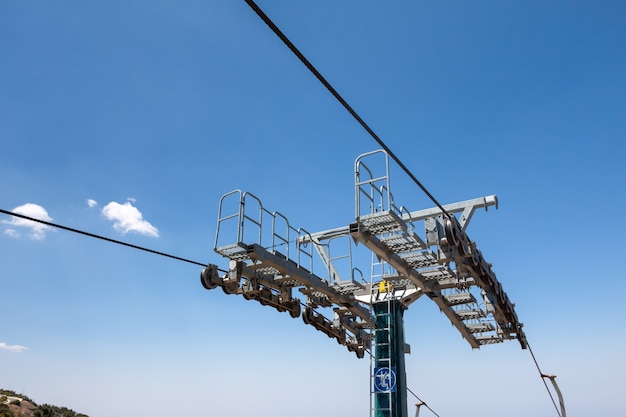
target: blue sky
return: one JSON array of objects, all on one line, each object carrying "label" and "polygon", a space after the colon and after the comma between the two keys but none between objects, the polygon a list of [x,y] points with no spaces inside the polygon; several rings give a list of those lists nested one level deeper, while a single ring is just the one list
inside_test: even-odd
[{"label": "blue sky", "polygon": [[[396,2],[258,2],[267,13],[443,205],[497,193],[500,209],[476,212],[467,232],[493,266],[515,306],[543,371],[557,375],[571,417],[591,415],[623,415],[626,362],[623,357],[626,329],[621,319],[625,272],[618,262],[626,249],[624,207],[626,112],[626,3],[619,1]],[[101,3],[70,1],[3,2],[0,6],[0,208],[37,214],[58,223],[206,263],[228,264],[212,250],[220,195],[237,188],[255,193],[271,209],[281,211],[297,226],[318,232],[354,222],[353,162],[358,155],[378,146],[242,1],[112,1]],[[95,417],[132,415],[317,416],[324,413],[360,417],[369,413],[369,362],[356,357],[300,320],[220,291],[205,292],[198,281],[200,267],[58,230],[33,229],[3,215],[0,225],[0,387],[23,392],[37,401],[67,406]],[[405,314],[407,341],[413,347],[407,363],[409,386],[441,416],[556,416],[530,356],[514,341],[473,351],[430,300],[420,298]],[[395,168],[392,186],[397,200],[415,211],[433,204]]]}]

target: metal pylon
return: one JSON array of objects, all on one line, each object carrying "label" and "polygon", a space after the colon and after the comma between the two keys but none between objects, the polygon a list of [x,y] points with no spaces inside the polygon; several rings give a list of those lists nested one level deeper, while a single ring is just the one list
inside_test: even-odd
[{"label": "metal pylon", "polygon": [[376,297],[372,305],[374,317],[374,334],[372,362],[371,417],[407,417],[406,371],[405,370],[404,353],[403,305],[394,297],[388,282],[382,281],[379,286]]}]

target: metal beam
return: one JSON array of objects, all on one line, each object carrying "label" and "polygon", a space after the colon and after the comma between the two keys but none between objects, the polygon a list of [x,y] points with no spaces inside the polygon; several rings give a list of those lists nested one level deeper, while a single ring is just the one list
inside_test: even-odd
[{"label": "metal beam", "polygon": [[299,284],[294,286],[303,286],[325,295],[333,303],[347,308],[357,316],[367,323],[371,323],[371,316],[368,310],[356,302],[354,295],[350,294],[343,295],[338,293],[329,286],[328,282],[300,267],[293,261],[280,257],[269,252],[264,248],[257,244],[249,245],[249,253],[250,259],[261,263],[263,266],[273,268],[284,278],[275,278],[275,281],[279,282],[288,280],[295,281]]},{"label": "metal beam", "polygon": [[[459,220],[463,230],[466,228],[475,210],[479,208],[484,208],[486,209],[491,206],[498,208],[498,200],[496,195],[487,196],[478,198],[450,204],[443,206],[447,213],[457,213],[462,212],[461,218]],[[438,207],[411,212],[402,216],[403,221],[418,221],[437,216],[442,214],[442,212]]]},{"label": "metal beam", "polygon": [[435,283],[431,282],[418,272],[410,267],[406,262],[396,254],[392,252],[374,235],[364,230],[359,230],[358,224],[352,224],[352,236],[364,245],[382,259],[386,261],[400,273],[411,280],[416,286],[420,287],[425,294],[438,305],[440,309],[468,342],[474,348],[479,348],[480,344],[462,320],[457,316],[455,312],[447,303],[443,297],[440,290]]},{"label": "metal beam", "polygon": [[[468,224],[476,209],[483,208],[487,209],[491,206],[498,208],[498,200],[496,194],[446,205],[442,207],[449,213],[462,213],[459,222],[462,226],[462,230],[466,229]],[[320,241],[342,236],[346,236],[350,234],[349,226],[340,227],[313,233],[299,237],[298,243],[303,244],[308,243],[315,240]],[[402,215],[403,221],[420,221],[428,218],[435,217],[443,213],[438,207],[426,209],[412,212]]]}]

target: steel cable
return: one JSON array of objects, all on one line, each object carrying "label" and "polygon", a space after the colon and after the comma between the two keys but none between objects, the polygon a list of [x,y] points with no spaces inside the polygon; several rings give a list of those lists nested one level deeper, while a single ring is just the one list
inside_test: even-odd
[{"label": "steel cable", "polygon": [[402,162],[370,127],[357,113],[337,91],[285,35],[258,6],[253,0],[244,0],[253,10],[309,70],[326,88],[336,99],[388,154],[411,179],[448,218],[451,216],[426,188]]},{"label": "steel cable", "polygon": [[6,214],[12,216],[39,223],[52,227],[57,228],[79,234],[113,243],[162,256],[181,261],[205,267],[207,266],[207,264],[195,261],[147,248],[121,241],[80,230],[46,221],[21,214],[1,209],[0,208],[0,213]]},{"label": "steel cable", "polygon": [[408,392],[409,392],[421,403],[420,406],[422,405],[424,406],[434,414],[435,416],[440,417],[431,407],[417,396],[411,389],[407,387]]}]

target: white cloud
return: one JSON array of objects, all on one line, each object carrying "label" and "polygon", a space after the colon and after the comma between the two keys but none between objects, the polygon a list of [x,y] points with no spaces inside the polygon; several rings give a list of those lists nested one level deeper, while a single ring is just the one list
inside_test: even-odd
[{"label": "white cloud", "polygon": [[98,205],[97,201],[96,201],[92,199],[87,199],[87,201],[86,201],[89,208],[93,208],[97,206]]},{"label": "white cloud", "polygon": [[[19,237],[20,233],[15,228],[23,227],[29,229],[30,233],[29,235],[32,239],[41,240],[44,238],[47,231],[52,230],[52,228],[46,225],[22,218],[12,216],[10,220],[4,220],[1,222],[11,226],[11,228],[6,229],[4,233],[5,234],[12,237]],[[34,218],[50,222],[52,219],[44,208],[39,205],[31,203],[27,203],[13,209],[12,212]]]},{"label": "white cloud", "polygon": [[142,214],[137,208],[133,206],[131,202],[129,201],[123,204],[115,202],[111,202],[104,206],[102,210],[103,215],[109,220],[114,221],[114,228],[124,234],[131,232],[135,232],[149,236],[158,237],[159,235],[158,229],[151,225],[148,221],[144,220]]},{"label": "white cloud", "polygon": [[24,346],[18,345],[8,345],[4,342],[0,342],[0,350],[4,350],[12,352],[21,352],[27,350],[28,348]]},{"label": "white cloud", "polygon": [[17,230],[8,228],[4,232],[5,235],[16,238],[20,237],[20,233]]}]

